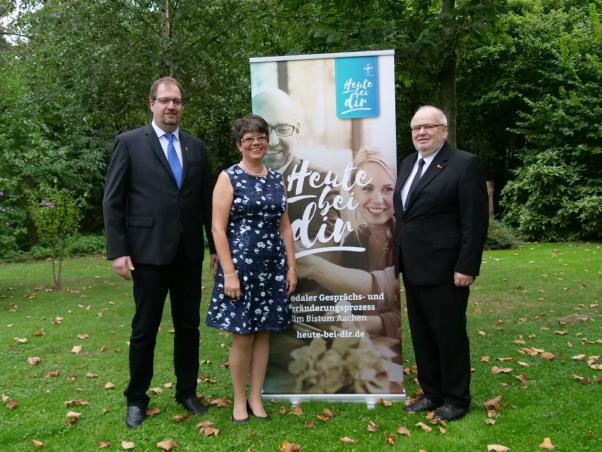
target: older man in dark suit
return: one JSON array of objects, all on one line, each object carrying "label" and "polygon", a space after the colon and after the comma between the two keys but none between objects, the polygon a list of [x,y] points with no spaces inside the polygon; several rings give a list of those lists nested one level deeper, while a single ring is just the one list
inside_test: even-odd
[{"label": "older man in dark suit", "polygon": [[488,201],[483,170],[478,156],[453,148],[447,142],[447,119],[441,110],[432,106],[423,106],[417,110],[411,122],[412,139],[417,152],[404,159],[400,167],[395,196],[397,266],[403,275],[411,334],[418,371],[418,379],[424,395],[405,407],[408,412],[435,410],[434,420],[449,421],[463,417],[468,411],[470,404],[470,367],[469,344],[466,328],[466,311],[470,286],[478,274],[488,225]]},{"label": "older man in dark suit", "polygon": [[153,115],[151,124],[119,135],[116,140],[106,178],[103,207],[107,247],[107,258],[111,260],[116,273],[126,279],[132,277],[135,308],[129,349],[130,381],[124,393],[127,399],[126,425],[131,428],[136,427],[144,421],[149,398],[146,393],[152,379],[155,342],[166,296],[169,291],[174,329],[174,363],[177,380],[176,399],[188,410],[196,414],[204,413],[207,409],[197,400],[196,391],[199,362],[199,313],[201,293],[201,271],[204,252],[203,226],[206,231],[212,255],[212,266],[216,259],[210,234],[212,186],[209,175],[205,147],[201,141],[181,131],[179,127],[182,111],[182,88],[173,77],[164,77],[154,82],[151,88],[149,105]]}]

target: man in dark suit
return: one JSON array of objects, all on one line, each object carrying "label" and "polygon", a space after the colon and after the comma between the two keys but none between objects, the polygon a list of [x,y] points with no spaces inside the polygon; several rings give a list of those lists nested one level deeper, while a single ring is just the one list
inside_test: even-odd
[{"label": "man in dark suit", "polygon": [[466,328],[466,311],[470,286],[478,274],[488,225],[488,200],[483,170],[478,156],[451,147],[447,142],[447,119],[441,110],[432,106],[424,106],[418,109],[411,121],[412,139],[417,152],[407,157],[401,164],[394,197],[396,221],[396,234],[397,269],[403,276],[411,334],[423,396],[405,407],[408,412],[436,410],[433,419],[447,421],[462,418],[470,407],[470,367],[469,344]]},{"label": "man in dark suit", "polygon": [[214,265],[216,258],[210,233],[212,184],[209,175],[204,144],[199,140],[179,130],[182,108],[182,88],[173,77],[164,77],[154,82],[151,88],[149,105],[153,116],[151,124],[119,135],[114,144],[112,158],[107,172],[103,203],[104,221],[107,240],[107,258],[111,260],[116,273],[126,279],[133,278],[133,291],[135,306],[129,353],[130,381],[124,393],[127,399],[126,423],[131,429],[143,423],[149,398],[146,393],[152,379],[155,342],[166,296],[169,291],[174,329],[174,366],[177,379],[176,398],[186,409],[199,415],[207,410],[197,399],[196,390],[199,362],[199,313],[201,293],[201,272],[204,253],[203,227],[205,226]]}]

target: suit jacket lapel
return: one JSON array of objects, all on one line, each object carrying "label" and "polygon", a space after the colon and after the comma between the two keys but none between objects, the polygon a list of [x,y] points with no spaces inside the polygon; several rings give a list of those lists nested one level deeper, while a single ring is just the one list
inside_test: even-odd
[{"label": "suit jacket lapel", "polygon": [[[152,150],[156,157],[162,165],[169,175],[173,182],[177,187],[176,181],[168,161],[159,140],[151,124],[146,127],[145,133],[148,145]],[[184,164],[184,169],[186,166]]]},{"label": "suit jacket lapel", "polygon": [[437,154],[420,180],[413,193],[412,198],[412,203],[413,205],[425,187],[446,168],[450,152],[448,144],[446,142]]},{"label": "suit jacket lapel", "polygon": [[413,159],[404,159],[400,168],[396,183],[394,194],[394,200],[395,208],[397,212],[403,212],[403,208],[401,200],[401,191],[408,178],[411,173],[412,169],[417,158],[417,154],[416,152]]},{"label": "suit jacket lapel", "polygon": [[183,187],[185,183],[189,170],[189,140],[187,136],[180,130],[179,134],[181,150],[182,154],[182,162],[183,166],[182,171],[182,182],[181,186]]}]

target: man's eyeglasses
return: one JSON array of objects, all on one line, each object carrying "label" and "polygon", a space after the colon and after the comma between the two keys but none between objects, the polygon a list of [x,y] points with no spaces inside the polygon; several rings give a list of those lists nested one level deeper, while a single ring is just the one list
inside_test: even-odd
[{"label": "man's eyeglasses", "polygon": [[270,135],[273,130],[275,132],[277,136],[282,137],[287,137],[291,135],[292,135],[296,128],[296,127],[292,125],[283,124],[281,125],[271,126],[270,124],[269,129]]},{"label": "man's eyeglasses", "polygon": [[182,99],[178,98],[157,98],[153,99],[156,100],[159,104],[164,105],[168,105],[169,103],[173,103],[174,105],[179,106],[182,104]]},{"label": "man's eyeglasses", "polygon": [[420,124],[422,125],[417,125],[411,126],[412,133],[413,132],[418,132],[422,129],[423,129],[428,132],[432,131],[437,127],[446,125],[444,124]]},{"label": "man's eyeglasses", "polygon": [[268,137],[264,135],[259,135],[261,136],[251,137],[247,137],[240,139],[241,143],[250,144],[251,144],[257,141],[259,143],[263,143],[267,142],[268,138]]}]

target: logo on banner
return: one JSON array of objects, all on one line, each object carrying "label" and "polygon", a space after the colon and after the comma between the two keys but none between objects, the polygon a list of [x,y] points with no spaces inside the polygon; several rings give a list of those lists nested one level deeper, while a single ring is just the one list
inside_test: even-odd
[{"label": "logo on banner", "polygon": [[377,59],[374,55],[367,57],[355,57],[339,58],[335,59],[335,68],[337,117],[342,119],[353,118],[365,118],[378,116],[379,112],[378,97],[378,72]]}]

